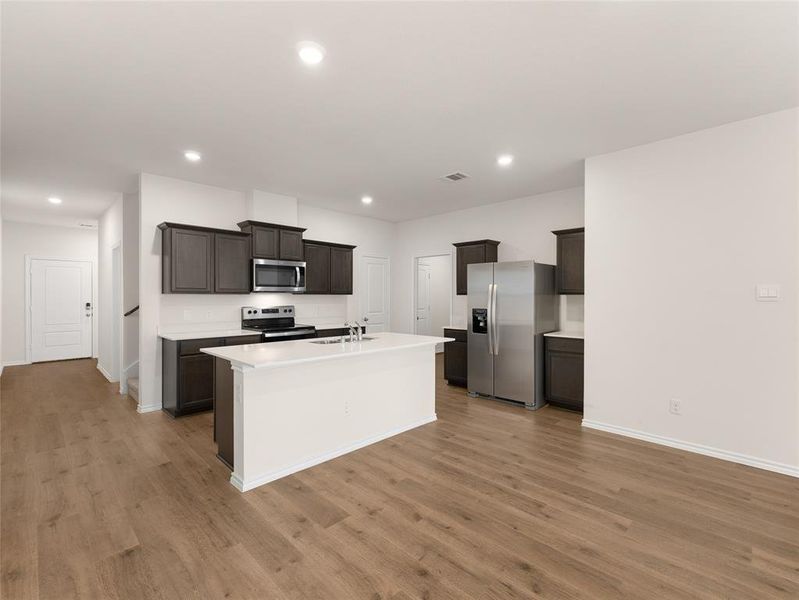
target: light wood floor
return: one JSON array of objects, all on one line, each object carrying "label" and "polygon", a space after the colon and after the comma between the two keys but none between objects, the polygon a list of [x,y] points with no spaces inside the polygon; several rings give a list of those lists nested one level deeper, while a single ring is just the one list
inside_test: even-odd
[{"label": "light wood floor", "polygon": [[437,387],[439,421],[241,495],[228,483],[228,471],[215,457],[209,413],[173,421],[163,413],[137,414],[131,400],[118,396],[89,360],[7,368],[2,377],[2,598],[177,598],[345,599],[480,598],[799,598],[799,480],[598,432],[582,431],[577,415],[549,408],[534,413],[490,401],[469,399],[460,388]]}]

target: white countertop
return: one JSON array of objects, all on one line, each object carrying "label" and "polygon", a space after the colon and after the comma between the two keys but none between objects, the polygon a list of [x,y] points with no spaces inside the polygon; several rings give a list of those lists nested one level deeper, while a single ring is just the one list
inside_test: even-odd
[{"label": "white countertop", "polygon": [[366,335],[374,339],[351,343],[318,344],[312,339],[211,348],[202,348],[201,351],[246,367],[257,368],[267,368],[300,363],[364,355],[401,349],[431,345],[454,340],[450,338],[382,332]]},{"label": "white countertop", "polygon": [[468,329],[464,326],[448,325],[447,325],[442,328],[443,329],[453,329],[466,331],[464,330]]},{"label": "white countertop", "polygon": [[556,331],[544,334],[545,337],[570,338],[573,339],[584,339],[584,332],[580,331]]},{"label": "white countertop", "polygon": [[237,329],[225,329],[223,330],[204,330],[177,332],[161,332],[160,330],[158,334],[161,338],[173,341],[191,340],[198,339],[221,337],[233,337],[259,335],[260,331]]}]

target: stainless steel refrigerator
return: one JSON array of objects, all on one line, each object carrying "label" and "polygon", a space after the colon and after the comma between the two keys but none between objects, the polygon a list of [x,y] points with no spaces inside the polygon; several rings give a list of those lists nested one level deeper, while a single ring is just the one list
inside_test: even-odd
[{"label": "stainless steel refrigerator", "polygon": [[481,395],[522,403],[529,409],[537,409],[545,404],[543,380],[543,334],[558,329],[558,297],[556,291],[554,266],[530,261],[468,264],[467,273],[468,312],[467,343],[468,364],[467,387],[471,395]]}]

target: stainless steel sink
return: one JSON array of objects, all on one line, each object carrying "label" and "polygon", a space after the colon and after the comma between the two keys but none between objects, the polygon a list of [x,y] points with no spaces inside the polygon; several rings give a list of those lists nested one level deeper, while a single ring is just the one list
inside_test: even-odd
[{"label": "stainless steel sink", "polygon": [[[348,336],[343,338],[339,337],[337,338],[326,338],[313,341],[310,343],[325,345],[337,344],[344,343],[350,343]],[[352,343],[356,343],[362,341],[369,341],[375,339],[375,338],[367,336],[363,336],[361,340],[354,339]]]}]

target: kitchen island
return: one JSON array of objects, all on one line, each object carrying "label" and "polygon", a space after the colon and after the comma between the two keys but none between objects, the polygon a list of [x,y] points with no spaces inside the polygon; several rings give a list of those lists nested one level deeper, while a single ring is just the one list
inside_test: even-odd
[{"label": "kitchen island", "polygon": [[[242,492],[435,420],[435,346],[451,338],[377,332],[364,337],[363,341],[340,341],[336,338],[300,340],[229,347],[204,348],[200,351],[216,357],[218,422],[224,423],[217,431],[221,457],[232,467],[231,483]],[[222,456],[221,445],[228,438],[232,457]],[[226,409],[231,418],[222,418]]]}]

